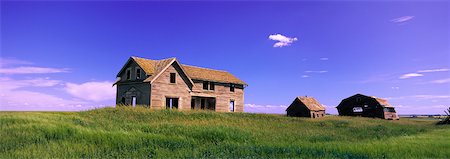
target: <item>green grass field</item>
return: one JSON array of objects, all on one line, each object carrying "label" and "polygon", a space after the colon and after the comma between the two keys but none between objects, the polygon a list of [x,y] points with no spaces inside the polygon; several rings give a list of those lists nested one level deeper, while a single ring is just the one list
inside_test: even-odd
[{"label": "green grass field", "polygon": [[450,125],[438,126],[433,121],[406,119],[395,121],[368,118],[331,116],[320,119],[293,118],[276,115],[269,115],[238,113],[221,113],[201,111],[188,111],[151,110],[143,108],[105,108],[82,112],[0,112],[0,158],[136,158],[146,158],[150,157],[165,158],[181,157],[186,158],[313,158],[448,158],[450,154]]}]

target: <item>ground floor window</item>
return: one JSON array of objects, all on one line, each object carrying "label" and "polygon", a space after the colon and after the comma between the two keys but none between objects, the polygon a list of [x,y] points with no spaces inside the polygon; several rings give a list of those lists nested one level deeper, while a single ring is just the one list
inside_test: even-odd
[{"label": "ground floor window", "polygon": [[166,109],[178,109],[178,103],[179,99],[177,98],[166,98]]},{"label": "ground floor window", "polygon": [[229,108],[230,112],[234,112],[235,110],[235,101],[233,100],[231,100],[229,106]]}]

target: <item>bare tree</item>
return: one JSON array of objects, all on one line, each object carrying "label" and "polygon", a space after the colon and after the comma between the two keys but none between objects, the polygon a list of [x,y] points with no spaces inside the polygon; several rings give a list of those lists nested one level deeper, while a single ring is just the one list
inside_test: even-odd
[{"label": "bare tree", "polygon": [[450,124],[450,107],[445,111],[444,111],[446,114],[445,118],[441,121],[437,123],[440,124]]}]

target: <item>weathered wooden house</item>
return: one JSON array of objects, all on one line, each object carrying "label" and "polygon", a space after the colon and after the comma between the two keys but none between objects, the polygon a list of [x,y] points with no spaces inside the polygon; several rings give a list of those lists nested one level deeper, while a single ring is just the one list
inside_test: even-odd
[{"label": "weathered wooden house", "polygon": [[243,112],[244,102],[244,89],[247,85],[245,82],[225,71],[211,69],[185,65],[181,64],[176,58],[171,58],[159,60],[154,60],[136,57],[130,57],[117,75],[118,79],[115,83],[117,87],[116,104],[133,105],[146,105],[152,108],[161,109],[165,108],[170,109],[179,109],[183,110],[194,109],[205,109],[223,112]]},{"label": "weathered wooden house", "polygon": [[353,116],[372,117],[376,117],[386,119],[396,119],[398,120],[399,118],[393,106],[390,105],[387,101],[387,100],[379,98],[372,96],[368,96],[361,94],[357,94],[342,100],[340,104],[336,107],[338,109],[339,115],[344,116]]},{"label": "weathered wooden house", "polygon": [[318,102],[315,98],[311,97],[304,96],[300,96],[300,97],[295,98],[291,105],[286,109],[287,115],[287,116],[302,117],[318,118],[326,116],[325,115],[325,107]]}]

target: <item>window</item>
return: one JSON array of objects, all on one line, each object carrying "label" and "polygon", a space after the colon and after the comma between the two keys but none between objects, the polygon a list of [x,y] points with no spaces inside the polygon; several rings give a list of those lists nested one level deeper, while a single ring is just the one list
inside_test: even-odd
[{"label": "window", "polygon": [[191,99],[191,109],[195,109],[195,99]]},{"label": "window", "polygon": [[166,98],[166,109],[178,109],[178,98]]},{"label": "window", "polygon": [[174,73],[170,73],[170,83],[176,83],[176,74]]},{"label": "window", "polygon": [[141,69],[140,68],[136,68],[136,79],[140,79],[141,77]]},{"label": "window", "polygon": [[215,83],[214,82],[210,82],[210,87],[209,85],[210,89],[209,87],[210,90],[215,90]]},{"label": "window", "polygon": [[137,99],[134,95],[132,98],[132,106],[135,107],[137,102]]},{"label": "window", "polygon": [[234,86],[235,88],[234,84],[230,84],[230,91],[233,92],[235,91]]},{"label": "window", "polygon": [[230,112],[234,112],[235,110],[235,102],[236,101],[232,100],[230,102],[229,108]]},{"label": "window", "polygon": [[363,111],[362,107],[354,107],[353,110],[353,112],[363,112]]},{"label": "window", "polygon": [[131,79],[131,71],[128,69],[127,68],[126,75],[126,79],[129,80]]},{"label": "window", "polygon": [[208,88],[209,82],[207,81],[203,81],[203,88],[204,90],[208,90]]}]

